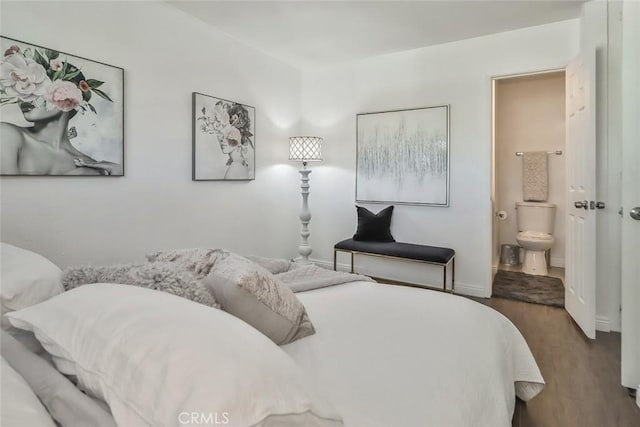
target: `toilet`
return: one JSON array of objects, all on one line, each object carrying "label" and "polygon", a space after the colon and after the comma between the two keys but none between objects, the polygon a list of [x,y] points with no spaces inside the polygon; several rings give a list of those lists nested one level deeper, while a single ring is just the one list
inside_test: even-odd
[{"label": "toilet", "polygon": [[517,212],[516,217],[518,229],[518,233],[516,237],[517,242],[525,251],[523,266],[522,271],[527,274],[536,275],[547,275],[548,271],[545,256],[545,252],[552,247],[554,243],[554,239],[552,234],[554,230],[556,205],[550,203],[536,202],[516,202],[516,208]]}]

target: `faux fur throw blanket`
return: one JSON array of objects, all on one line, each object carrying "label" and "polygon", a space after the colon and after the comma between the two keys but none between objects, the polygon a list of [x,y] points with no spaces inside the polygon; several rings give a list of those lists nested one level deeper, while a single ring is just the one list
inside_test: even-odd
[{"label": "faux fur throw blanket", "polygon": [[184,269],[181,264],[170,262],[154,262],[152,263],[130,264],[120,264],[105,266],[89,266],[70,268],[65,269],[62,276],[62,283],[65,290],[69,290],[82,285],[94,283],[114,283],[138,286],[170,293],[214,308],[220,308],[214,297],[194,273]]},{"label": "faux fur throw blanket", "polygon": [[347,283],[355,281],[363,281],[376,282],[369,277],[357,274],[334,271],[312,265],[306,265],[298,266],[292,263],[292,267],[286,272],[278,274],[275,276],[294,292],[300,292]]},{"label": "faux fur throw blanket", "polygon": [[187,249],[178,249],[159,251],[146,254],[146,258],[150,263],[163,262],[172,263],[181,270],[185,270],[190,272],[198,279],[202,279],[207,276],[224,251],[220,249],[191,248]]}]

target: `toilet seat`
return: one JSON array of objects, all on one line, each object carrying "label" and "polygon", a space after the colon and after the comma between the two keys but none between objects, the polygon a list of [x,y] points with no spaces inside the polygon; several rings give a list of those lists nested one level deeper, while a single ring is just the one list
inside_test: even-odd
[{"label": "toilet seat", "polygon": [[517,237],[528,240],[542,241],[553,240],[553,236],[550,234],[542,232],[532,231],[522,231],[517,234]]}]

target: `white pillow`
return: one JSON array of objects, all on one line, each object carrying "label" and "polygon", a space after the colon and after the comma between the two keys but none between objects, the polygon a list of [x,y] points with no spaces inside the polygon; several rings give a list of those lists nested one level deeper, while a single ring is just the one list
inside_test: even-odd
[{"label": "white pillow", "polygon": [[[116,427],[115,421],[109,412],[93,399],[80,391],[71,381],[63,376],[53,365],[43,358],[31,352],[5,331],[1,331],[1,349],[2,356],[25,381],[38,399],[44,405],[50,416],[62,426],[69,427],[95,426],[104,427]],[[9,425],[29,425],[27,424],[5,424]]]},{"label": "white pillow", "polygon": [[[61,281],[61,270],[49,260],[38,254],[3,242],[0,248],[0,315],[39,303],[63,292]],[[21,333],[12,328],[3,316],[1,322],[3,329],[11,334],[33,351],[38,351],[38,345],[31,334]]]},{"label": "white pillow", "polygon": [[77,374],[80,386],[96,397],[107,402],[118,425],[129,426],[175,426],[190,420],[194,413],[197,420],[215,419],[225,421],[230,426],[279,425],[342,426],[341,418],[329,403],[313,390],[293,360],[270,340],[247,324],[227,313],[162,292],[124,285],[106,284],[91,284],[74,289],[42,303],[7,315],[14,326],[33,331],[47,351],[51,353],[58,368],[64,373]]},{"label": "white pillow", "polygon": [[43,301],[63,292],[61,281],[61,270],[49,260],[35,253],[6,243],[2,243],[0,252],[1,288],[1,307],[3,313],[27,307]]},{"label": "white pillow", "polygon": [[0,425],[5,426],[55,427],[55,423],[39,400],[23,378],[8,364],[6,360],[2,356],[0,369],[1,373],[1,381],[2,399],[0,399]]}]

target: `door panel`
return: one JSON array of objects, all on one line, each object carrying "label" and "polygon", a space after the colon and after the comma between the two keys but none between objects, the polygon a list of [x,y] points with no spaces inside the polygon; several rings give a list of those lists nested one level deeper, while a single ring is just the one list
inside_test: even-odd
[{"label": "door panel", "polygon": [[640,3],[627,1],[623,3],[623,22],[622,115],[622,202],[623,206],[622,225],[622,375],[622,384],[628,387],[640,389],[640,219],[635,219],[631,209],[640,206],[640,102],[640,19]]},{"label": "door panel", "polygon": [[[567,241],[565,299],[566,309],[588,337],[595,338],[595,291],[596,229],[595,212],[589,208],[589,201],[595,200],[595,178],[596,168],[595,153],[596,147],[595,52],[588,55],[583,54],[570,63],[566,70],[566,159],[567,187],[566,191],[567,213]],[[576,201],[582,205],[576,207]]]}]

